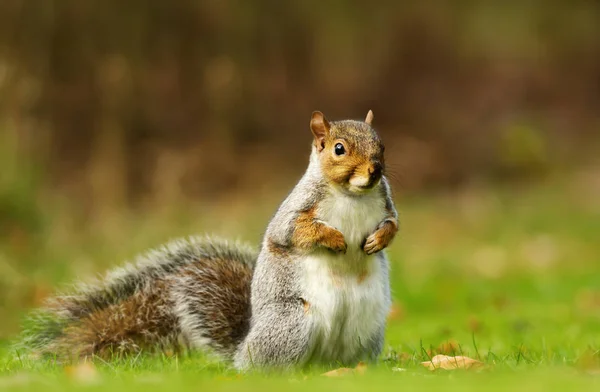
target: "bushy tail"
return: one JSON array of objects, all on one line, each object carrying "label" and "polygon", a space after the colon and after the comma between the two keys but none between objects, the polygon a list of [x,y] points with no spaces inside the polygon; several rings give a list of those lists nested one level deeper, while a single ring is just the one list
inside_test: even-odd
[{"label": "bushy tail", "polygon": [[110,272],[103,278],[89,284],[79,284],[69,293],[51,298],[43,308],[33,311],[25,321],[24,328],[16,349],[39,356],[49,356],[61,359],[94,355],[106,357],[149,349],[178,349],[182,346],[208,347],[229,358],[247,331],[250,315],[250,283],[257,254],[250,246],[219,239],[194,237],[187,240],[178,240],[138,257],[135,261]]}]

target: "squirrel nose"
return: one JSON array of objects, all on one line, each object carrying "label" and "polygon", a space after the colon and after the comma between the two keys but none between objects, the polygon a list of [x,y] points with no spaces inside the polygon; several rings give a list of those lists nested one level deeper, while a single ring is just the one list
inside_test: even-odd
[{"label": "squirrel nose", "polygon": [[375,180],[380,178],[382,174],[382,170],[383,170],[381,163],[377,162],[373,162],[368,169],[369,177],[370,175],[371,180]]}]

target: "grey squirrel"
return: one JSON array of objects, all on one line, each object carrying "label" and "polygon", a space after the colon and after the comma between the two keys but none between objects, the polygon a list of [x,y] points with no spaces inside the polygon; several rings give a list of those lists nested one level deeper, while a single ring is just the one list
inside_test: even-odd
[{"label": "grey squirrel", "polygon": [[107,359],[140,351],[205,349],[232,363],[239,370],[300,367],[311,364],[330,365],[351,365],[361,361],[374,361],[382,351],[387,315],[391,305],[388,261],[384,251],[398,231],[398,220],[389,184],[385,176],[384,146],[371,125],[373,114],[370,110],[365,121],[344,120],[330,123],[321,112],[314,112],[309,125],[314,136],[308,170],[279,208],[268,226],[258,254],[251,246],[210,237],[175,241],[139,257],[136,263],[114,270],[97,282],[80,286],[71,293],[52,297],[45,306],[32,313],[26,323],[19,346],[36,356],[49,356],[65,361],[96,355]]}]

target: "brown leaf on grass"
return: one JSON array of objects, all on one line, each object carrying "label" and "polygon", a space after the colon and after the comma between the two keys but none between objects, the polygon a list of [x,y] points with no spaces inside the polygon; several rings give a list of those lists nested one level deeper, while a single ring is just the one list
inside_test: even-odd
[{"label": "brown leaf on grass", "polygon": [[344,376],[350,374],[354,372],[354,368],[350,368],[342,367],[344,368],[340,368],[329,371],[320,375],[330,377],[337,377]]},{"label": "brown leaf on grass", "polygon": [[407,362],[413,359],[413,354],[410,354],[406,352],[402,352],[398,354],[397,353],[396,360],[402,362]]},{"label": "brown leaf on grass", "polygon": [[69,366],[65,367],[65,372],[68,378],[76,382],[83,384],[93,384],[98,382],[100,377],[96,368],[91,362],[84,362],[73,366]]},{"label": "brown leaf on grass", "polygon": [[459,343],[455,340],[447,340],[449,341],[444,342],[437,347],[436,352],[438,354],[450,355],[454,355],[461,352],[461,349]]},{"label": "brown leaf on grass", "polygon": [[462,369],[480,369],[484,367],[484,363],[474,359],[464,356],[458,356],[436,355],[429,361],[422,362],[422,365],[430,370],[443,369],[447,370]]},{"label": "brown leaf on grass", "polygon": [[428,357],[432,357],[439,354],[447,355],[451,355],[453,356],[462,352],[459,343],[455,340],[451,339],[442,343],[437,347],[426,350]]},{"label": "brown leaf on grass", "polygon": [[361,374],[361,375],[365,373],[367,369],[367,365],[363,362],[359,362],[355,368],[356,369],[354,369],[357,374]]},{"label": "brown leaf on grass", "polygon": [[346,368],[346,367],[335,369],[325,373],[321,374],[322,376],[331,377],[336,377],[345,376],[351,374],[357,374],[362,375],[367,371],[367,366],[364,362],[359,362],[355,368]]}]

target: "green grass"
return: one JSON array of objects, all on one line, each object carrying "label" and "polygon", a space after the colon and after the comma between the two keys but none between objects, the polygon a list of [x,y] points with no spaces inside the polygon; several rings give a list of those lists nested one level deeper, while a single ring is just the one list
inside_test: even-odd
[{"label": "green grass", "polygon": [[[575,175],[526,186],[474,187],[431,197],[415,196],[398,198],[403,229],[390,250],[395,310],[388,323],[386,350],[378,366],[369,366],[365,374],[332,379],[320,376],[324,369],[311,369],[287,375],[251,375],[239,377],[227,367],[199,354],[177,358],[140,356],[111,363],[96,361],[98,376],[90,383],[78,379],[70,370],[51,363],[32,362],[15,356],[5,347],[0,355],[0,389],[25,389],[160,390],[322,390],[334,388],[342,390],[400,389],[439,390],[591,390],[600,387],[600,187],[589,180],[600,176]],[[80,276],[88,276],[114,265],[142,250],[175,236],[207,231],[244,238],[256,242],[283,192],[270,198],[257,197],[262,207],[258,211],[250,205],[222,208],[197,205],[188,209],[152,214],[120,214],[97,216],[92,224],[56,209],[41,220],[47,224],[24,242],[37,246],[35,251],[15,240],[3,242],[3,254],[21,263],[12,265],[17,281],[4,284],[3,293],[16,301],[5,301],[0,312],[7,321],[1,330],[7,338],[15,334],[17,317],[38,301],[35,295]],[[469,356],[483,361],[488,367],[480,371],[429,371],[420,364],[439,351]],[[230,214],[239,217],[235,220],[226,218]]]}]

